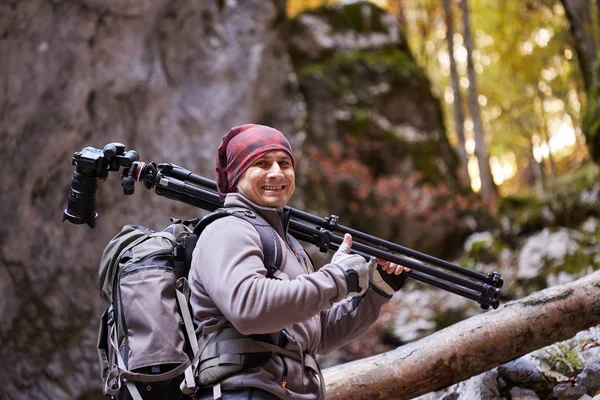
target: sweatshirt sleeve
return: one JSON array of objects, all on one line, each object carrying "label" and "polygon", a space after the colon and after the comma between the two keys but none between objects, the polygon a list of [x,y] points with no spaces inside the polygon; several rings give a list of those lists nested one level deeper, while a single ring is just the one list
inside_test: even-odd
[{"label": "sweatshirt sleeve", "polygon": [[333,265],[326,266],[314,273],[301,275],[291,280],[267,279],[267,271],[263,263],[263,256],[259,233],[250,223],[234,217],[224,217],[210,224],[201,235],[193,254],[191,273],[191,288],[193,293],[200,291],[200,284],[222,314],[241,334],[260,334],[278,331],[292,324],[304,321],[331,307],[347,295],[347,285],[343,272]]},{"label": "sweatshirt sleeve", "polygon": [[332,308],[321,313],[321,320],[322,330],[321,339],[317,353],[320,354],[326,354],[334,350],[363,335],[378,318],[380,314],[382,306],[388,302],[389,298],[385,297],[378,293],[373,288],[369,288],[365,294],[359,297],[349,298],[335,304]]}]

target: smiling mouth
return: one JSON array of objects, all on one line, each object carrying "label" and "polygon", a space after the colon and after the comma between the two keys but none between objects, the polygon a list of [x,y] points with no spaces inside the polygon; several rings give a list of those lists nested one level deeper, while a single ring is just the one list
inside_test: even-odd
[{"label": "smiling mouth", "polygon": [[270,185],[268,186],[263,186],[262,189],[264,190],[273,191],[277,191],[285,189],[286,186],[284,185]]}]

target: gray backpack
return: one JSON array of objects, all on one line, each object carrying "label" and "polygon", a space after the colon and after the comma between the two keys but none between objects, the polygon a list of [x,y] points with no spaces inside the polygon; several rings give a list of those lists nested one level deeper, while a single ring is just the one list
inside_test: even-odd
[{"label": "gray backpack", "polygon": [[[101,319],[98,343],[98,350],[105,394],[120,399],[146,400],[153,399],[177,399],[192,395],[196,389],[195,372],[191,366],[198,357],[198,343],[189,305],[189,287],[186,279],[190,268],[192,253],[199,236],[207,225],[220,217],[235,216],[252,223],[260,235],[268,276],[276,276],[281,262],[281,246],[277,234],[262,218],[246,210],[220,209],[203,218],[185,221],[171,219],[172,224],[162,231],[156,232],[143,226],[127,225],[112,239],[104,250],[99,269],[101,295],[109,304]],[[128,390],[121,390],[124,383]]]}]

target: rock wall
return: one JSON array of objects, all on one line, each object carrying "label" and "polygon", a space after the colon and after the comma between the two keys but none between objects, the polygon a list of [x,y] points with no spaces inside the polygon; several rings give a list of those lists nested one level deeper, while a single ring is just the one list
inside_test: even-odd
[{"label": "rock wall", "polygon": [[97,267],[103,246],[127,222],[140,222],[155,228],[166,224],[168,215],[191,216],[198,211],[159,197],[138,186],[135,196],[124,197],[116,175],[100,184],[97,229],[60,223],[73,172],[72,153],[86,146],[100,147],[117,140],[138,151],[144,161],[171,162],[212,177],[214,152],[222,136],[231,126],[252,121],[274,125],[288,134],[299,147],[298,133],[303,115],[299,94],[292,79],[293,71],[280,30],[285,17],[280,2],[270,1],[102,1],[55,1],[33,0],[0,2],[0,154],[9,167],[0,177],[2,190],[0,246],[0,399],[83,399],[100,392],[95,344],[101,307],[97,281]]}]

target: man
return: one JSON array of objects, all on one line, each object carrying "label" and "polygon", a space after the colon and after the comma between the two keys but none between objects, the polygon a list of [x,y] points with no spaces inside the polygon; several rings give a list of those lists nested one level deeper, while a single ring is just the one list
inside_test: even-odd
[{"label": "man", "polygon": [[[378,317],[382,306],[391,298],[394,290],[384,282],[374,266],[376,261],[389,273],[400,274],[405,268],[379,259],[367,264],[362,256],[349,254],[353,239],[348,234],[330,263],[315,271],[305,251],[295,239],[287,233],[288,218],[283,211],[295,189],[294,157],[290,144],[281,132],[269,127],[250,124],[232,128],[224,137],[217,154],[217,188],[226,208],[243,211],[261,217],[277,232],[283,252],[278,276],[270,277],[266,267],[260,235],[252,224],[240,218],[228,217],[217,219],[204,230],[194,252],[190,276],[192,308],[203,353],[201,364],[200,381],[207,388],[197,393],[197,399],[221,398],[226,399],[324,399],[324,383],[315,359],[315,354],[325,354],[362,335]],[[360,290],[347,278],[358,275]]]}]

